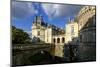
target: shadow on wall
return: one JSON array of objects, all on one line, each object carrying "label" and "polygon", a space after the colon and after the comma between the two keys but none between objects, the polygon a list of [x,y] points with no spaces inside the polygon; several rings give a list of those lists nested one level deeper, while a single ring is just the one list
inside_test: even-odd
[{"label": "shadow on wall", "polygon": [[94,15],[93,17],[88,20],[88,21],[84,26],[79,32],[79,36],[75,38],[71,39],[73,40],[64,45],[64,51],[63,49],[64,55],[64,57],[66,61],[76,62],[80,61],[79,62],[83,61],[81,62],[88,61],[96,61],[96,23],[95,19],[96,19]]},{"label": "shadow on wall", "polygon": [[39,38],[34,36],[32,39],[32,43],[34,44],[39,43],[46,43]]},{"label": "shadow on wall", "polygon": [[79,45],[78,38],[78,37],[74,38],[73,37],[72,41],[70,41],[66,44],[64,46],[63,53],[64,51],[64,56],[65,60],[71,62],[78,61],[77,54],[77,49]]},{"label": "shadow on wall", "polygon": [[[82,45],[78,42],[72,41],[64,45],[64,51],[63,49],[65,61],[72,62],[79,62],[84,61],[82,62],[87,61],[95,61],[96,59],[96,45],[89,45],[82,43],[85,45]],[[76,43],[76,44],[75,45],[75,43]]]}]

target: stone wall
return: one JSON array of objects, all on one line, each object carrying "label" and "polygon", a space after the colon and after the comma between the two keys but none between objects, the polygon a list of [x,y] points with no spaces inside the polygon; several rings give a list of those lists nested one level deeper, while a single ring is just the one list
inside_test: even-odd
[{"label": "stone wall", "polygon": [[96,60],[96,21],[94,21],[95,17],[94,15],[93,17],[88,20],[88,21],[84,26],[79,32],[79,43],[78,52],[79,60],[82,61],[89,61]]}]

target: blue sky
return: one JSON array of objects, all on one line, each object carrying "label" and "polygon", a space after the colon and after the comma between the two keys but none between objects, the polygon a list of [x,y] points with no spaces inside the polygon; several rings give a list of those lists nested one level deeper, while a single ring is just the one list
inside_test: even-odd
[{"label": "blue sky", "polygon": [[73,19],[77,14],[79,12],[80,8],[84,7],[82,6],[76,5],[58,4],[45,3],[41,3],[27,2],[20,2],[12,1],[11,12],[11,24],[16,27],[19,28],[23,29],[25,31],[30,32],[31,30],[32,23],[34,20],[35,16],[42,16],[44,21],[50,24],[53,24],[61,28],[64,28],[66,23],[68,22],[68,19],[69,17]]}]

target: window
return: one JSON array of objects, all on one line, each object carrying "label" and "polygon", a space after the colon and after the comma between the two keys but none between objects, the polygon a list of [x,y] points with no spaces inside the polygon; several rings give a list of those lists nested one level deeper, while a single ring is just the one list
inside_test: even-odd
[{"label": "window", "polygon": [[53,40],[54,44],[55,42],[55,37]]},{"label": "window", "polygon": [[38,31],[38,37],[40,35],[40,31]]},{"label": "window", "polygon": [[71,30],[71,34],[74,34],[74,27],[72,25]]},{"label": "window", "polygon": [[57,43],[60,43],[60,38],[57,38]]},{"label": "window", "polygon": [[63,44],[65,42],[65,38],[63,36],[62,41]]}]

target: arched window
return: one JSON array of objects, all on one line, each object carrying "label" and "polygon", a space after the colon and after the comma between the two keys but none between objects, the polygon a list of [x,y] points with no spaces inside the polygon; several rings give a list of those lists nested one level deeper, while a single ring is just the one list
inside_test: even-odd
[{"label": "arched window", "polygon": [[60,43],[60,38],[57,38],[57,43]]},{"label": "arched window", "polygon": [[53,43],[55,43],[55,37],[53,40]]},{"label": "arched window", "polygon": [[63,44],[65,42],[65,38],[63,36],[62,41]]}]

